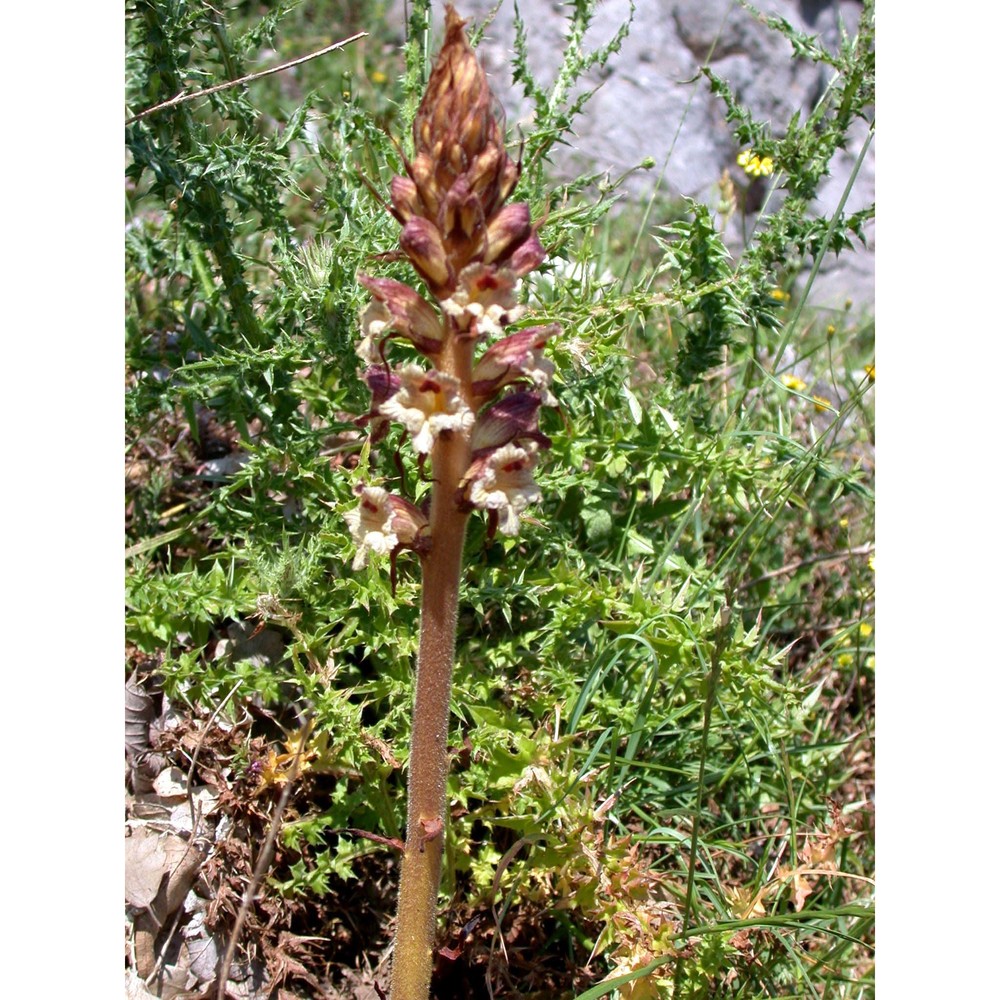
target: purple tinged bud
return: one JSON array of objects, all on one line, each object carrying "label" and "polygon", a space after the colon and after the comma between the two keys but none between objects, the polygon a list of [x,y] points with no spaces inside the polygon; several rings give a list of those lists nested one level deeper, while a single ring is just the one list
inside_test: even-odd
[{"label": "purple tinged bud", "polygon": [[414,159],[406,164],[408,179],[413,183],[416,196],[414,215],[430,219],[436,219],[440,202],[441,193],[435,182],[435,161],[425,150],[416,155]]},{"label": "purple tinged bud", "polygon": [[405,224],[412,216],[421,214],[421,204],[417,186],[411,178],[403,176],[394,176],[391,182],[390,188],[392,204],[396,211],[397,217]]},{"label": "purple tinged bud", "polygon": [[543,355],[544,346],[550,338],[561,332],[560,324],[551,324],[546,326],[529,328],[515,332],[492,344],[483,354],[473,369],[473,392],[477,398],[488,398],[503,386],[522,379],[530,380],[535,386],[546,391],[543,401],[547,406],[554,403],[547,391],[555,366]]},{"label": "purple tinged bud", "polygon": [[482,203],[478,195],[471,191],[466,179],[460,175],[445,196],[442,207],[442,228],[445,239],[454,239],[458,234],[468,241],[484,230],[485,223]]},{"label": "purple tinged bud", "polygon": [[546,257],[546,252],[539,239],[536,230],[513,250],[508,260],[504,261],[505,265],[519,277],[523,277],[539,266]]},{"label": "purple tinged bud", "polygon": [[551,448],[552,440],[538,430],[538,412],[542,404],[541,398],[537,393],[519,391],[510,394],[491,406],[480,415],[473,431],[471,445],[475,457],[513,442],[517,443],[527,439],[533,440],[543,449]]},{"label": "purple tinged bud", "polygon": [[509,159],[500,148],[493,146],[488,146],[477,157],[466,174],[470,188],[483,198],[491,200],[483,206],[489,215],[503,199],[496,199],[497,172],[502,169],[501,156],[506,163]]},{"label": "purple tinged bud", "polygon": [[527,203],[520,202],[504,206],[489,223],[487,230],[487,246],[484,261],[488,263],[501,260],[532,235],[529,207]]},{"label": "purple tinged bud", "polygon": [[440,289],[448,285],[451,274],[448,258],[440,233],[435,225],[425,218],[414,216],[404,225],[400,238],[400,245],[420,274],[426,279],[433,289]]},{"label": "purple tinged bud", "polygon": [[432,306],[410,287],[398,281],[359,274],[358,281],[371,291],[377,300],[385,304],[391,316],[391,329],[411,341],[418,350],[429,356],[439,352],[441,348],[444,332],[439,316]]},{"label": "purple tinged bud", "polygon": [[400,388],[401,382],[400,378],[386,366],[371,366],[364,373],[364,377],[373,397],[373,410],[387,400]]},{"label": "purple tinged bud", "polygon": [[[432,171],[414,171],[414,179],[422,191],[430,216],[436,218],[436,207],[430,204],[426,195],[432,188],[441,199],[458,177],[470,169],[480,156],[505,156],[503,123],[492,113],[493,99],[485,73],[469,44],[463,30],[464,22],[449,4],[446,8],[445,39],[429,78],[427,88],[413,123],[415,160],[425,153],[433,165]],[[496,204],[490,191],[478,189],[491,206]]]},{"label": "purple tinged bud", "polygon": [[370,420],[371,424],[369,433],[372,444],[376,444],[384,438],[388,432],[390,421],[379,413],[380,406],[394,396],[401,387],[401,379],[385,365],[375,365],[366,369],[363,376],[372,394],[372,403],[368,414],[358,420],[359,426]]},{"label": "purple tinged bud", "polygon": [[502,176],[498,180],[498,201],[503,202],[513,191],[516,186],[521,174],[521,163],[508,157],[503,166]]}]

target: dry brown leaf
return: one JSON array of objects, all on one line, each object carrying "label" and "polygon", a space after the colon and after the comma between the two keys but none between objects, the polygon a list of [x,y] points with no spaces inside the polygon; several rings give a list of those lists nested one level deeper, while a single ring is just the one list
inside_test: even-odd
[{"label": "dry brown leaf", "polygon": [[177,767],[171,767],[158,774],[153,783],[153,788],[157,795],[164,799],[186,799],[188,790],[187,775]]},{"label": "dry brown leaf", "polygon": [[792,875],[792,900],[793,906],[796,912],[800,912],[805,904],[806,899],[813,891],[812,886],[806,878],[796,870]]},{"label": "dry brown leaf", "polygon": [[134,970],[128,969],[125,974],[125,996],[126,1000],[156,1000],[154,994],[150,993],[142,979],[138,976]]},{"label": "dry brown leaf", "polygon": [[182,902],[193,881],[203,856],[194,846],[172,833],[159,833],[147,826],[134,826],[125,841],[125,878],[126,902],[135,907],[149,907],[159,898],[156,906],[157,916],[161,920],[173,913]]},{"label": "dry brown leaf", "polygon": [[163,876],[169,869],[165,847],[158,833],[143,824],[134,828],[125,840],[125,899],[128,904],[137,907],[147,907],[156,896]]},{"label": "dry brown leaf", "polygon": [[740,951],[749,952],[752,947],[749,931],[746,927],[736,932],[729,940],[730,945]]}]

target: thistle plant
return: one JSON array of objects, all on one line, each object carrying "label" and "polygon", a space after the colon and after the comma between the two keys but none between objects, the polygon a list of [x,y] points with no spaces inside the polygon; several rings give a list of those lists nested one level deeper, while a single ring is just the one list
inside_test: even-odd
[{"label": "thistle plant", "polygon": [[[391,421],[401,423],[422,467],[430,458],[429,502],[421,504],[376,485],[359,486],[360,504],[346,516],[357,546],[356,569],[373,554],[395,556],[405,548],[418,554],[422,573],[420,636],[408,774],[408,807],[392,971],[391,1000],[425,1000],[429,993],[445,822],[445,791],[448,768],[447,741],[462,553],[467,523],[473,510],[486,510],[489,534],[517,535],[524,509],[542,496],[532,475],[540,452],[551,444],[538,425],[540,407],[556,403],[549,389],[553,366],[542,354],[547,341],[561,330],[557,324],[508,330],[524,313],[516,303],[517,283],[546,257],[526,202],[509,202],[522,168],[505,150],[504,120],[464,31],[464,20],[448,5],[445,38],[413,124],[414,149],[403,174],[392,179],[388,209],[402,226],[398,246],[423,282],[427,294],[396,280],[359,273],[358,279],[374,298],[361,314],[362,337],[358,349],[373,398],[368,418],[372,442],[384,439]],[[407,341],[423,360],[392,366],[387,353],[392,339]]]}]

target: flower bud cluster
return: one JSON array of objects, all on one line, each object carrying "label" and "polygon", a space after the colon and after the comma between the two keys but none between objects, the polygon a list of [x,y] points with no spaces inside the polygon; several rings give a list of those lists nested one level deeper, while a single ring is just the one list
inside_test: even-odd
[{"label": "flower bud cluster", "polygon": [[[449,4],[446,14],[446,36],[413,125],[414,154],[391,184],[389,210],[401,225],[400,247],[427,288],[429,299],[401,281],[361,274],[357,278],[373,297],[360,315],[361,339],[357,349],[373,399],[368,419],[373,443],[386,435],[390,421],[401,423],[421,460],[430,455],[436,490],[444,482],[451,495],[440,500],[462,515],[477,507],[488,512],[490,530],[516,536],[525,506],[542,498],[533,475],[539,452],[552,444],[537,426],[540,407],[557,403],[550,390],[554,366],[543,354],[547,341],[561,331],[557,324],[507,331],[524,313],[516,301],[517,283],[546,257],[526,203],[507,203],[520,177],[520,164],[506,154],[503,123],[484,73],[465,37],[464,22]],[[355,568],[364,564],[369,553],[395,554],[402,547],[426,553],[432,544],[429,517],[406,499],[369,486],[360,488],[360,506],[348,514],[348,523],[358,547]],[[407,341],[427,363],[409,361],[394,369],[386,354],[392,339]],[[453,468],[456,454],[465,474],[449,475],[436,466]]]}]

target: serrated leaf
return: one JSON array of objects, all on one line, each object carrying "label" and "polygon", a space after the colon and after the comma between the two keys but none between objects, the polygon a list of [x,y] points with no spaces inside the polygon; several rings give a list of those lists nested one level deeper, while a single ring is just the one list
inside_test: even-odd
[{"label": "serrated leaf", "polygon": [[274,147],[276,152],[284,152],[288,145],[302,133],[305,125],[309,108],[312,101],[312,95],[309,95],[303,103],[293,114]]}]

